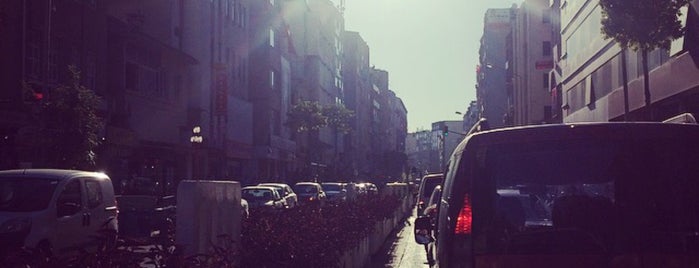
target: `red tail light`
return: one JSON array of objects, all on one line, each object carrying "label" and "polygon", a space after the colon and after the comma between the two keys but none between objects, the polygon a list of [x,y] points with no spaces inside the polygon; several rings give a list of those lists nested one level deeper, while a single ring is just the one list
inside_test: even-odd
[{"label": "red tail light", "polygon": [[470,202],[470,198],[467,193],[464,197],[463,207],[461,209],[457,218],[455,229],[455,234],[471,234],[472,230],[472,208]]}]

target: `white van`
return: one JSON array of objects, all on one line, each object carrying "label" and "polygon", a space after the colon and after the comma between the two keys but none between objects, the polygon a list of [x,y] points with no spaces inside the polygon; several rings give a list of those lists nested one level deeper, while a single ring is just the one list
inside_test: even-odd
[{"label": "white van", "polygon": [[[109,177],[102,173],[71,170],[45,169],[0,170],[0,242],[0,253],[12,247],[22,246],[38,249],[49,255],[63,255],[75,249],[96,249],[100,242],[115,243],[118,229],[117,216],[117,209],[113,186]],[[106,235],[106,239],[100,239]]]}]

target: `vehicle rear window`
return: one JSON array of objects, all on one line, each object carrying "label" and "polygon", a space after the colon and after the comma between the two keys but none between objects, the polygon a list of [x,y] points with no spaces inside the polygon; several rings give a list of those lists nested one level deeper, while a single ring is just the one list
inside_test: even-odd
[{"label": "vehicle rear window", "polygon": [[327,191],[341,191],[342,189],[341,185],[337,184],[322,184],[323,189]]},{"label": "vehicle rear window", "polygon": [[102,188],[101,187],[98,181],[91,180],[87,180],[85,181],[86,191],[88,200],[88,208],[93,209],[98,207],[102,204],[103,200]]},{"label": "vehicle rear window", "polygon": [[0,211],[5,212],[25,212],[40,211],[47,208],[57,186],[58,180],[37,178],[0,178]]},{"label": "vehicle rear window", "polygon": [[495,254],[587,254],[608,252],[622,254],[637,250],[676,252],[699,251],[699,179],[699,145],[687,144],[671,138],[654,138],[634,141],[601,139],[571,140],[522,144],[497,144],[479,148],[476,157],[478,178],[474,180],[474,187],[485,191],[474,190],[474,247],[476,253]]},{"label": "vehicle rear window", "polygon": [[317,193],[318,191],[317,187],[314,185],[297,185],[294,187],[294,191],[297,193],[302,194]]},{"label": "vehicle rear window", "polygon": [[272,200],[274,196],[272,191],[264,189],[243,189],[242,194],[243,198],[249,201],[262,200]]},{"label": "vehicle rear window", "polygon": [[440,178],[426,178],[424,182],[424,186],[422,194],[423,199],[429,199],[433,191],[436,186],[441,184],[442,179]]},{"label": "vehicle rear window", "polygon": [[277,189],[277,190],[281,196],[286,196],[287,194],[285,190],[287,190],[282,186],[278,185],[274,184],[275,185],[265,184],[260,184],[259,186],[273,187],[273,188]]}]

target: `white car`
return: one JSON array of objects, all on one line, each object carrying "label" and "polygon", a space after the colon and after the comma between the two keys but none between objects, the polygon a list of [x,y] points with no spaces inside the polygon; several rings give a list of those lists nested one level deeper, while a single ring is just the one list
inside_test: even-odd
[{"label": "white car", "polygon": [[292,208],[297,206],[298,204],[298,196],[288,184],[280,183],[262,183],[257,186],[264,186],[273,187],[277,188],[280,194],[285,200],[288,207],[288,208]]},{"label": "white car", "polygon": [[242,188],[242,198],[246,200],[250,209],[265,208],[283,209],[283,208],[287,207],[286,203],[279,193],[276,188],[272,187],[264,186],[249,186]]},{"label": "white car", "polygon": [[109,177],[102,173],[70,170],[46,169],[0,170],[0,247],[21,246],[38,249],[44,254],[60,256],[77,249],[93,250],[97,248],[97,237],[104,237],[102,245],[112,246],[115,242],[118,230],[116,201],[113,186]]}]

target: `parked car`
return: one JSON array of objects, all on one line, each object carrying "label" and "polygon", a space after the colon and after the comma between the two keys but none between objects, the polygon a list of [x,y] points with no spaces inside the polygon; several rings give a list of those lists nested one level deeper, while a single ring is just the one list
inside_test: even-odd
[{"label": "parked car", "polygon": [[429,174],[424,176],[421,181],[420,185],[418,189],[418,193],[416,202],[417,206],[417,215],[422,216],[426,207],[426,204],[430,197],[435,187],[441,184],[444,178],[442,173],[435,173]]},{"label": "parked car", "polygon": [[277,188],[281,195],[283,199],[284,198],[288,208],[292,208],[297,206],[298,204],[298,196],[288,184],[280,183],[262,183],[258,185],[261,186],[266,186],[273,187]]},{"label": "parked car", "polygon": [[287,207],[285,200],[281,196],[275,187],[261,186],[249,186],[242,188],[242,198],[246,200],[250,209],[267,208],[281,209]]},{"label": "parked car", "polygon": [[356,192],[358,197],[359,196],[364,196],[368,195],[368,191],[367,186],[363,183],[356,183],[355,186]]},{"label": "parked car", "polygon": [[[469,134],[455,149],[448,163],[436,223],[435,264],[441,267],[511,267],[519,265],[550,267],[660,267],[676,262],[678,267],[696,267],[699,203],[699,166],[696,161],[699,157],[699,126],[694,124],[636,122],[614,123],[608,122],[546,125],[506,128]],[[423,217],[415,221],[416,228],[426,228],[429,218]]]},{"label": "parked car", "polygon": [[106,174],[86,171],[49,169],[0,170],[0,242],[0,253],[12,247],[25,247],[37,249],[44,254],[58,256],[74,253],[76,249],[95,250],[99,244],[110,247],[115,245],[118,229],[116,201],[112,182]]},{"label": "parked car", "polygon": [[321,184],[313,182],[299,182],[292,187],[297,194],[299,198],[299,202],[302,204],[306,203],[307,204],[315,204],[324,205],[326,201],[327,196],[322,187]]},{"label": "parked car", "polygon": [[363,183],[366,188],[367,194],[372,195],[378,195],[378,188],[374,183],[368,182],[364,182],[366,183]]},{"label": "parked car", "polygon": [[343,202],[347,201],[347,194],[346,183],[332,182],[326,182],[320,183],[327,196],[327,202]]},{"label": "parked car", "polygon": [[245,219],[249,217],[249,205],[247,201],[243,198],[241,198],[241,215],[243,219]]}]

